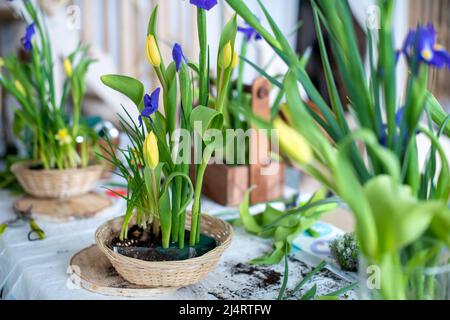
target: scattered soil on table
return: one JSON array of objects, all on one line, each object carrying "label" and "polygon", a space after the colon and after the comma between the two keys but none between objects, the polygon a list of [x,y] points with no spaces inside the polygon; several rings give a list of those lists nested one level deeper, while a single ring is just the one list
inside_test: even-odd
[{"label": "scattered soil on table", "polygon": [[[127,239],[122,242],[119,237],[114,237],[111,241],[109,247],[115,252],[128,257],[146,261],[155,261],[159,262],[164,261],[177,261],[190,259],[201,256],[214,249],[217,245],[216,241],[211,237],[202,234],[198,245],[192,247],[187,245],[182,249],[179,248],[178,244],[171,244],[169,248],[163,248],[161,235],[156,236],[149,230],[135,225],[129,229]],[[185,239],[189,239],[190,235],[190,232],[186,230]]]},{"label": "scattered soil on table", "polygon": [[252,276],[260,280],[256,285],[260,288],[264,288],[275,285],[279,284],[281,280],[282,275],[278,272],[273,270],[266,267],[254,266],[240,263],[232,268],[233,274],[244,274]]}]

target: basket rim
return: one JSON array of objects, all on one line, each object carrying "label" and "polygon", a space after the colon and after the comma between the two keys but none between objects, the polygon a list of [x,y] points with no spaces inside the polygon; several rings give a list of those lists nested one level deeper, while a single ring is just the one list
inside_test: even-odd
[{"label": "basket rim", "polygon": [[15,174],[23,172],[21,173],[43,174],[41,173],[50,174],[60,174],[75,173],[79,173],[83,171],[94,171],[103,170],[103,166],[99,164],[93,164],[83,168],[75,168],[59,170],[60,169],[47,169],[31,170],[29,167],[34,164],[39,164],[41,161],[25,160],[14,163],[11,167],[11,171]]},{"label": "basket rim", "polygon": [[118,257],[123,260],[128,261],[132,264],[137,264],[151,266],[163,266],[168,264],[172,265],[177,264],[182,265],[194,263],[198,262],[202,262],[209,258],[214,258],[217,254],[217,253],[221,254],[229,245],[232,239],[233,235],[233,229],[231,225],[227,222],[218,218],[206,214],[202,214],[202,217],[207,217],[212,220],[221,223],[225,227],[224,230],[227,234],[226,238],[222,242],[222,243],[206,253],[198,257],[188,259],[184,260],[166,261],[147,261],[133,258],[129,257],[116,253],[107,246],[104,241],[100,241],[100,235],[104,228],[105,227],[112,224],[118,220],[122,220],[124,216],[117,217],[109,220],[98,227],[95,233],[95,237],[96,243],[100,250],[101,251],[106,251],[109,255]]}]

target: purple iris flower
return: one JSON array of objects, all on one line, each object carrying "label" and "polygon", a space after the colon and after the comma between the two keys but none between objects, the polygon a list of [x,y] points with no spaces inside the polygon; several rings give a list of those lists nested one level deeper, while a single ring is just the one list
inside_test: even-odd
[{"label": "purple iris flower", "polygon": [[409,60],[412,56],[420,61],[437,68],[442,68],[446,66],[450,68],[450,55],[442,46],[437,43],[437,32],[432,24],[428,24],[427,26],[419,26],[416,30],[412,30],[408,33],[402,51]]},{"label": "purple iris flower", "polygon": [[217,5],[217,0],[190,0],[190,3],[198,7],[199,8],[209,11],[211,9],[215,6]]},{"label": "purple iris flower", "polygon": [[139,127],[142,127],[143,122],[142,118],[144,117],[147,118],[153,123],[151,116],[152,115],[158,110],[159,104],[159,100],[160,88],[158,88],[150,95],[146,94],[144,97],[144,108],[141,113],[139,117]]},{"label": "purple iris flower", "polygon": [[247,41],[250,41],[253,37],[255,41],[261,40],[262,38],[260,34],[252,27],[247,23],[246,23],[244,27],[238,27],[238,31],[244,34],[246,38]]},{"label": "purple iris flower", "polygon": [[173,48],[172,53],[173,60],[174,60],[176,64],[176,69],[178,73],[179,70],[182,62],[187,62],[187,61],[183,53],[181,46],[177,43],[176,43]]},{"label": "purple iris flower", "polygon": [[33,48],[32,43],[32,39],[35,34],[35,24],[33,23],[26,27],[26,32],[25,36],[21,39],[21,42],[26,52],[30,52],[32,49]]},{"label": "purple iris flower", "polygon": [[[387,125],[383,124],[385,125],[382,126],[381,135],[379,139],[379,142],[382,146],[387,147],[388,138],[387,133]],[[397,111],[395,121],[396,119],[396,125],[398,128],[401,124],[403,120],[404,115],[405,107],[402,107]]]}]

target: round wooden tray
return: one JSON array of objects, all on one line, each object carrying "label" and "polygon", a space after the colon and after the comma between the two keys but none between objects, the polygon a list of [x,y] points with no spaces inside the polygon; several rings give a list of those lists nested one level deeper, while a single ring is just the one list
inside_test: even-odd
[{"label": "round wooden tray", "polygon": [[15,211],[20,212],[24,212],[31,211],[32,215],[53,222],[67,222],[71,220],[84,219],[94,217],[112,205],[112,201],[108,198],[97,193],[92,192],[84,195],[68,199],[40,199],[29,196],[25,196],[15,201],[14,206]]},{"label": "round wooden tray", "polygon": [[70,265],[71,278],[74,283],[89,291],[104,295],[130,297],[136,298],[141,297],[152,297],[166,295],[176,291],[178,288],[149,288],[132,284],[123,279],[116,271],[107,258],[95,245],[94,245],[77,253],[71,258]]}]

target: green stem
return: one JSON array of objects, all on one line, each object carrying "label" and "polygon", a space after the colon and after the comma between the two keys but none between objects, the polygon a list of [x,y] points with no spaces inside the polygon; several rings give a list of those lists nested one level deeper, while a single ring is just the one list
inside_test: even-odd
[{"label": "green stem", "polygon": [[197,8],[197,22],[198,32],[200,51],[200,58],[199,56],[200,64],[199,66],[200,70],[200,93],[199,97],[200,101],[200,105],[207,106],[208,102],[209,95],[208,90],[209,85],[208,82],[208,56],[207,39],[206,14],[203,9]]},{"label": "green stem", "polygon": [[175,178],[174,182],[175,186],[172,190],[173,194],[172,195],[172,241],[174,242],[178,242],[179,240],[179,218],[178,214],[180,209],[181,199],[181,182],[179,178]]},{"label": "green stem", "polygon": [[192,212],[191,230],[190,237],[190,245],[194,247],[197,243],[199,238],[199,234],[200,216],[200,205],[204,175],[209,161],[212,155],[212,151],[207,151],[210,153],[205,155],[201,165],[199,167],[198,172],[196,178],[196,184],[194,196],[194,202]]}]

